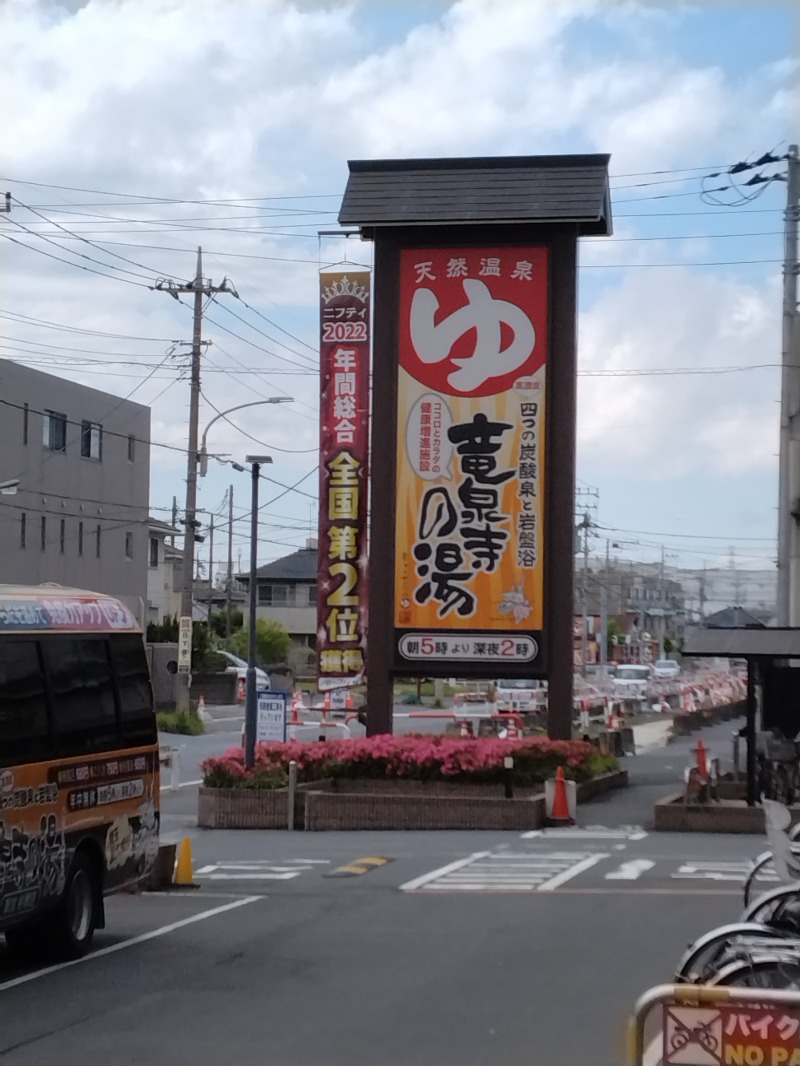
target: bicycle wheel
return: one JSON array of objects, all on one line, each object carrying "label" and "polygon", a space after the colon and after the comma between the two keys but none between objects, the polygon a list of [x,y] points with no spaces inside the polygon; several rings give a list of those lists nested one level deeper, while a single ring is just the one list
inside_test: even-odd
[{"label": "bicycle wheel", "polygon": [[736,961],[724,967],[710,980],[709,984],[717,986],[788,990],[800,992],[800,957],[793,959],[777,955],[765,956]]},{"label": "bicycle wheel", "polygon": [[753,897],[753,892],[756,882],[763,873],[767,870],[774,867],[772,853],[768,851],[758,856],[754,861],[746,878],[743,893],[743,900],[745,908],[749,907]]},{"label": "bicycle wheel", "polygon": [[788,937],[784,932],[756,922],[739,922],[717,928],[700,937],[686,950],[679,963],[675,976],[675,983],[702,983],[724,966],[743,954],[750,955],[757,947],[769,951],[775,942],[783,941]]}]

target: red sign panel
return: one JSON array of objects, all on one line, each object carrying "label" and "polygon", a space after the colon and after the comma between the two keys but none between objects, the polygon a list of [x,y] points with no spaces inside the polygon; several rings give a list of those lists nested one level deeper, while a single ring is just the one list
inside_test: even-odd
[{"label": "red sign panel", "polygon": [[664,1038],[663,1061],[666,1066],[781,1066],[800,1066],[800,1015],[795,1008],[759,1005],[755,990],[753,1003],[724,1004],[702,1007],[666,1004],[664,1008]]},{"label": "red sign panel", "polygon": [[321,366],[320,506],[319,519],[317,667],[320,689],[360,681],[365,667],[367,615],[367,522],[370,337],[370,274],[362,271],[339,271],[320,274]]},{"label": "red sign panel", "polygon": [[548,249],[544,246],[406,248],[400,252],[397,483],[394,623],[399,661],[412,663],[460,660],[519,670],[543,671],[542,643],[544,624],[545,435],[547,412],[548,298]]}]

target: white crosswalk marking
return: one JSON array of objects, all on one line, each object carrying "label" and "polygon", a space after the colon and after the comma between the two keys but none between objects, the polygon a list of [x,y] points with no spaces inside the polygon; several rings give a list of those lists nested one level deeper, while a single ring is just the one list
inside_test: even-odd
[{"label": "white crosswalk marking", "polygon": [[565,852],[541,854],[503,852],[499,854],[478,853],[400,886],[403,891],[551,891],[607,857],[607,853]]},{"label": "white crosswalk marking", "polygon": [[[693,860],[681,865],[677,872],[671,874],[672,879],[689,879],[737,882],[743,884],[752,867],[752,863],[748,861],[705,861]],[[767,867],[758,873],[756,880],[763,882],[778,882],[779,878],[773,868]]]},{"label": "white crosswalk marking", "polygon": [[330,864],[330,860],[283,860],[275,863],[264,860],[242,860],[240,861],[228,861],[205,865],[196,870],[195,875],[199,880],[220,881],[243,880],[251,881],[260,880],[289,881],[321,864]]},{"label": "white crosswalk marking", "polygon": [[647,832],[640,826],[626,826],[615,828],[608,828],[601,826],[588,826],[586,827],[571,827],[543,829],[525,832],[521,834],[521,839],[565,839],[577,841],[602,839],[636,841],[647,837]]}]

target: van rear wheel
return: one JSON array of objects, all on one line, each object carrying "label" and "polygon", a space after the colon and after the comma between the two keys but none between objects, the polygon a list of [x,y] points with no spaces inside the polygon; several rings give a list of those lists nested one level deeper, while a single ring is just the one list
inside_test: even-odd
[{"label": "van rear wheel", "polygon": [[78,958],[89,950],[99,920],[102,895],[97,865],[85,854],[79,852],[72,863],[62,898],[57,907],[44,922],[44,933],[49,952],[60,958]]}]

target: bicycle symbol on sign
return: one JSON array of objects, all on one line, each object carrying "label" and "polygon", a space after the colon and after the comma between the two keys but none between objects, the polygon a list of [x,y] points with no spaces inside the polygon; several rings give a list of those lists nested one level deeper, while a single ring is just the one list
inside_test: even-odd
[{"label": "bicycle symbol on sign", "polygon": [[665,1046],[664,1066],[721,1066],[723,1050],[722,1016],[718,1010],[687,1007],[666,1007]]}]

